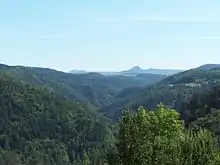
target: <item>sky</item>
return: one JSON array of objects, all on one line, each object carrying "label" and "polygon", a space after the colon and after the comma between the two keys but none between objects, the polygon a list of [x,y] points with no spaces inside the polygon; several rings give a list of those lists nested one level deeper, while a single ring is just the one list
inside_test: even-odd
[{"label": "sky", "polygon": [[220,0],[104,0],[37,0],[33,1],[29,0],[0,0],[0,63],[11,65],[20,65],[51,68],[63,71],[67,71],[73,69],[78,69],[94,71],[112,71],[128,69],[135,65],[139,65],[143,68],[166,68],[187,69],[208,63],[220,63]]}]

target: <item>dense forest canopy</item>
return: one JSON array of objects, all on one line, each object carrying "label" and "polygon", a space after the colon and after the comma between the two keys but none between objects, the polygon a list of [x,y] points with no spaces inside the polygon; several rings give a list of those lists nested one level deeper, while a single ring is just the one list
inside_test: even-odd
[{"label": "dense forest canopy", "polygon": [[[105,164],[113,165],[122,164],[159,164],[163,163],[168,165],[177,164],[219,164],[219,157],[218,138],[220,134],[219,122],[220,118],[220,69],[216,68],[206,69],[193,69],[167,77],[151,74],[143,74],[132,76],[104,76],[97,73],[90,73],[74,75],[44,68],[33,68],[29,67],[0,65],[0,165],[55,165],[92,164],[96,165]],[[130,113],[122,113],[126,108]]]},{"label": "dense forest canopy", "polygon": [[34,86],[12,78],[6,74],[0,73],[0,114],[1,112],[0,120],[1,124],[0,135],[0,147],[4,150],[9,150],[22,157],[22,163],[27,164],[33,161],[37,163],[48,165],[48,161],[52,161],[51,164],[67,164],[82,160],[84,153],[87,153],[90,158],[92,154],[91,161],[104,161],[104,157],[103,154],[108,152],[114,139],[111,125],[109,120],[94,112],[80,106],[80,105],[69,100],[65,100],[52,91],[48,90],[41,86]]},{"label": "dense forest canopy", "polygon": [[182,111],[182,107],[190,101],[196,94],[199,95],[207,92],[211,90],[214,86],[219,86],[220,82],[220,69],[216,69],[204,70],[198,69],[194,69],[187,71],[182,72],[164,79],[159,82],[149,86],[140,88],[137,88],[131,92],[125,90],[118,94],[121,97],[115,97],[113,104],[103,107],[99,110],[111,118],[118,120],[124,108],[132,108],[136,109],[140,106],[144,106],[144,107],[149,109],[153,109],[162,102],[166,105],[176,109],[178,112]]},{"label": "dense forest canopy", "polygon": [[112,104],[114,96],[116,95],[124,89],[132,87],[141,87],[152,84],[166,78],[166,76],[154,74],[142,74],[135,76],[104,76],[98,73],[91,73],[75,75],[57,71],[55,70],[44,68],[40,68],[17,66],[9,66],[0,64],[0,71],[8,74],[16,79],[21,80],[27,83],[30,83],[34,85],[41,85],[60,94],[60,95],[75,101],[79,102],[84,105],[91,109],[95,109],[100,108],[106,105]]}]

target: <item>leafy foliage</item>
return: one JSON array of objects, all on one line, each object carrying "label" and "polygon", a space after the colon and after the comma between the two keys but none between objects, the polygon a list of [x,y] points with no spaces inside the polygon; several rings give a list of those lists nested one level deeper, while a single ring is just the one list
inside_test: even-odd
[{"label": "leafy foliage", "polygon": [[205,130],[200,130],[197,132],[193,132],[190,130],[185,130],[183,123],[179,118],[179,114],[174,110],[167,109],[166,107],[160,105],[155,111],[147,111],[141,107],[137,113],[125,113],[122,118],[120,122],[119,140],[118,149],[121,164],[126,165],[140,165],[138,164],[147,165],[159,165],[163,164],[172,165],[177,165],[175,164],[184,165],[188,164],[195,165],[205,165],[218,164],[220,163],[220,159],[219,155],[220,151],[217,145],[217,141],[209,131]]}]

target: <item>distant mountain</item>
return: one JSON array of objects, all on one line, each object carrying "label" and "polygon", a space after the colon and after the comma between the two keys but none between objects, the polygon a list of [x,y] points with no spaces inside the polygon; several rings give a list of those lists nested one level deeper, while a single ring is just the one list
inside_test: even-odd
[{"label": "distant mountain", "polygon": [[152,69],[148,69],[143,72],[148,73],[155,74],[168,75],[173,75],[181,72],[184,70],[176,69],[154,69],[150,68]]},{"label": "distant mountain", "polygon": [[126,71],[123,72],[127,72],[138,73],[142,73],[144,71],[141,67],[137,66],[134,66],[134,67]]},{"label": "distant mountain", "polygon": [[83,74],[87,73],[87,72],[83,70],[79,70],[75,69],[76,70],[72,70],[68,73],[77,74]]},{"label": "distant mountain", "polygon": [[211,69],[220,68],[220,64],[207,64],[203,65],[197,68],[200,69],[208,70]]},{"label": "distant mountain", "polygon": [[67,73],[76,74],[83,74],[94,73],[98,73],[102,75],[109,76],[115,75],[113,76],[117,75],[120,75],[119,72],[115,72],[101,71],[93,72],[95,71],[92,72],[83,70],[79,70],[75,69],[76,70],[72,70]]},{"label": "distant mountain", "polygon": [[[183,71],[184,70],[176,69],[151,69],[153,68],[147,69],[142,69],[142,68],[138,66],[135,66],[130,69],[119,72],[103,72],[101,71],[97,72],[103,75],[106,75],[111,76],[116,75],[133,76],[135,76],[139,74],[149,74],[166,75],[173,75]],[[77,74],[81,74],[88,73],[87,71],[79,70],[73,70],[68,73]]]},{"label": "distant mountain", "polygon": [[131,74],[141,74],[139,73],[146,74],[152,74],[167,75],[171,75],[176,74],[183,71],[184,70],[170,69],[151,69],[153,68],[147,69],[142,69],[142,68],[138,66],[134,66],[134,67],[128,70],[127,70],[120,72],[122,75],[128,74],[126,75]]},{"label": "distant mountain", "polygon": [[119,73],[122,75],[136,75],[144,72],[144,71],[141,67],[137,66],[132,67],[131,69],[122,71],[122,72]]},{"label": "distant mountain", "polygon": [[142,87],[156,83],[167,77],[167,76],[158,75],[152,74],[148,74],[133,76],[114,75],[110,76],[106,76],[100,73],[92,72],[81,74],[70,74],[50,69],[44,68],[39,68],[16,66],[9,66],[0,64],[0,73],[5,72],[11,75],[15,78],[24,82],[27,82],[36,85],[41,85],[67,98],[83,104],[91,109],[96,109],[106,105],[111,104],[114,97],[116,95],[124,89],[131,87]]}]

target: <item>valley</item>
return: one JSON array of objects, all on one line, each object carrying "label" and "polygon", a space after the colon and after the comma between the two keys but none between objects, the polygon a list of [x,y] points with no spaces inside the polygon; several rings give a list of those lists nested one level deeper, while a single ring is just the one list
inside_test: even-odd
[{"label": "valley", "polygon": [[220,1],[182,0],[110,0],[104,1],[78,0],[2,0],[0,4],[0,165],[220,165],[220,34]]},{"label": "valley", "polygon": [[180,118],[185,121],[185,126],[194,129],[201,127],[210,130],[218,136],[220,131],[217,123],[220,121],[218,108],[220,110],[220,68],[199,68],[192,69],[168,76],[164,75],[148,73],[139,73],[127,76],[123,75],[103,75],[99,73],[91,73],[73,74],[61,72],[52,69],[17,66],[0,65],[0,109],[1,115],[0,120],[1,124],[0,135],[0,161],[6,164],[19,165],[32,165],[36,164],[59,165],[82,164],[83,161],[89,160],[91,164],[98,164],[109,163],[113,160],[113,164],[117,164],[115,156],[117,149],[118,132],[120,127],[121,118],[125,110],[129,110],[135,113],[139,113],[139,106],[151,110],[155,110],[160,104],[164,104],[167,108],[174,109],[180,114]]}]

